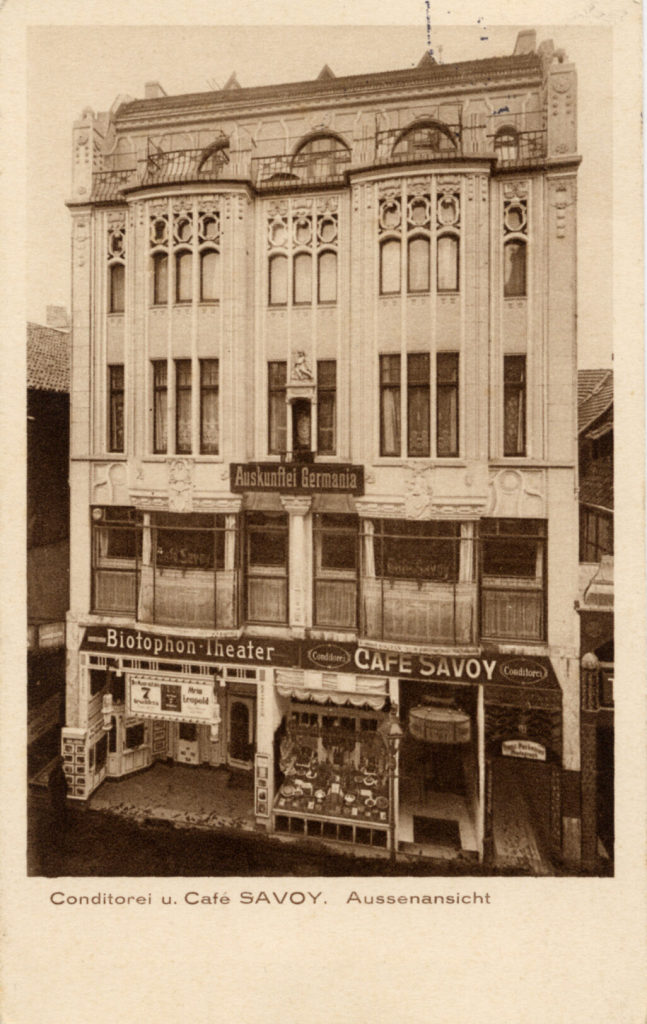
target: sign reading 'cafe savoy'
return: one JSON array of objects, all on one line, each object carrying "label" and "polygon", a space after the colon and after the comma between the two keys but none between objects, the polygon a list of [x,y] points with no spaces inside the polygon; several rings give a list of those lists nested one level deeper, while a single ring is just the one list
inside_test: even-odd
[{"label": "sign reading 'cafe savoy'", "polygon": [[276,491],[288,494],[305,494],[332,493],[360,495],[364,493],[364,466],[339,463],[291,463],[285,464],[252,462],[252,463],[230,463],[230,487],[232,492],[237,493],[248,491]]}]

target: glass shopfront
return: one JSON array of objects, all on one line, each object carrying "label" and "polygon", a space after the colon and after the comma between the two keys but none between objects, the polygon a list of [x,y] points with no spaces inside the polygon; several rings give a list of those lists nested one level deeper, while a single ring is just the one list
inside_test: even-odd
[{"label": "glass shopfront", "polygon": [[277,791],[274,807],[274,826],[276,832],[288,832],[386,848],[389,818],[388,767],[385,745],[377,730],[384,714],[354,708],[293,702],[278,731],[274,757],[278,754]]}]

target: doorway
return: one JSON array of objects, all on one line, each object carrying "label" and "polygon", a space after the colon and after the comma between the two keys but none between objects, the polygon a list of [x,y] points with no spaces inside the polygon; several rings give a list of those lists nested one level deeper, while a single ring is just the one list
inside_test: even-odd
[{"label": "doorway", "polygon": [[231,695],[228,699],[228,764],[233,767],[252,770],[255,748],[254,738],[255,734],[255,698]]}]

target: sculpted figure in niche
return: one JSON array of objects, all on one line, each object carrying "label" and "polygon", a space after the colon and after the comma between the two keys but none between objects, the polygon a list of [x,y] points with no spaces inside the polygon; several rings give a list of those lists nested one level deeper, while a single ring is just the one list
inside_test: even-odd
[{"label": "sculpted figure in niche", "polygon": [[312,371],[308,364],[306,354],[303,350],[299,350],[295,353],[292,372],[292,379],[299,381],[311,381],[313,378]]}]

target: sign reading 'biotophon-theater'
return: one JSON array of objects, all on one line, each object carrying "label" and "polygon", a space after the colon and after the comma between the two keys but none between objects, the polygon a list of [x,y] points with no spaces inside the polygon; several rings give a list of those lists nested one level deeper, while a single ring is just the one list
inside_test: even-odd
[{"label": "sign reading 'biotophon-theater'", "polygon": [[230,487],[232,492],[237,493],[248,491],[277,491],[291,494],[343,493],[357,495],[364,494],[364,466],[336,463],[324,463],[308,464],[302,463],[284,464],[252,462],[252,463],[230,463]]}]

